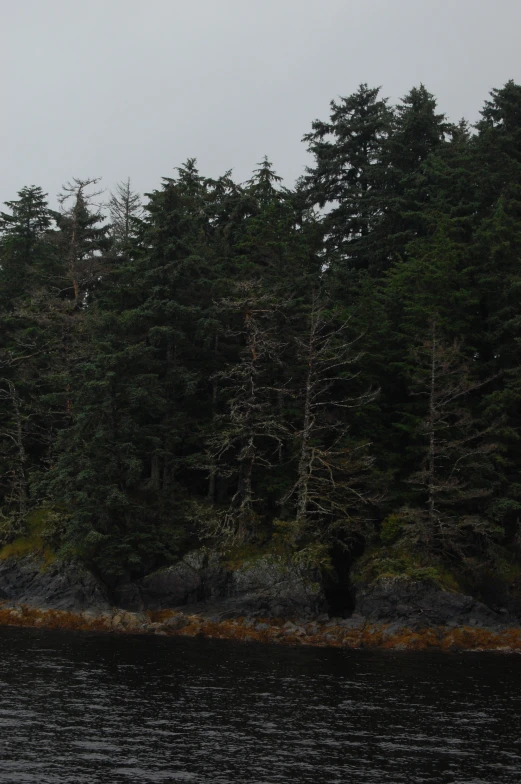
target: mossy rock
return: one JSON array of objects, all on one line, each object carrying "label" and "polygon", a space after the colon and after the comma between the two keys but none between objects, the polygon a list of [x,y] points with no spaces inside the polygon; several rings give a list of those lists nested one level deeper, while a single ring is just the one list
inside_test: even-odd
[{"label": "mossy rock", "polygon": [[63,509],[50,506],[43,506],[31,511],[25,519],[25,532],[8,543],[0,550],[0,560],[11,558],[23,558],[32,554],[40,556],[47,565],[55,559],[55,551],[63,536],[66,514]]},{"label": "mossy rock", "polygon": [[379,580],[386,577],[402,577],[411,580],[429,582],[445,590],[454,591],[460,591],[460,585],[455,575],[442,564],[424,562],[413,554],[402,549],[394,548],[380,548],[368,550],[355,564],[350,577],[354,583],[374,584]]}]

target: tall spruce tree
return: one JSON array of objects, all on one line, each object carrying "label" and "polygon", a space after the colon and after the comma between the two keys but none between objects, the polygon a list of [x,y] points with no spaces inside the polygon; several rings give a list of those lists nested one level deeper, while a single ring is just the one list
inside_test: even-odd
[{"label": "tall spruce tree", "polygon": [[203,345],[201,315],[208,298],[206,291],[209,262],[206,244],[208,222],[205,212],[205,186],[192,161],[179,169],[179,178],[166,178],[162,189],[150,194],[145,217],[132,244],[97,280],[96,296],[85,310],[84,329],[89,345],[80,361],[75,364],[71,387],[71,425],[59,445],[59,457],[46,485],[71,511],[68,544],[107,572],[138,574],[173,557],[181,530],[180,511],[183,494],[177,475],[191,449],[195,411],[202,412],[195,394],[200,378],[199,364]]},{"label": "tall spruce tree", "polygon": [[0,517],[3,521],[3,534],[8,537],[11,531],[22,531],[26,515],[36,499],[31,498],[30,477],[42,455],[45,429],[39,398],[42,391],[42,376],[49,363],[48,356],[50,339],[48,325],[42,315],[43,302],[49,298],[50,273],[55,252],[52,236],[53,214],[40,187],[33,186],[22,189],[18,194],[19,198],[5,203],[11,212],[2,212],[0,216]]},{"label": "tall spruce tree", "polygon": [[381,219],[382,210],[381,191],[383,176],[383,150],[392,126],[392,116],[386,100],[379,97],[380,90],[363,83],[355,93],[332,103],[329,123],[317,120],[312,123],[312,131],[303,137],[315,160],[302,185],[307,189],[309,202],[327,210],[324,216],[325,245],[331,262],[352,269],[376,272],[381,269],[383,262],[379,248],[373,245],[373,231]]},{"label": "tall spruce tree", "polygon": [[471,249],[479,301],[480,328],[477,337],[477,351],[482,375],[496,375],[496,380],[487,397],[486,404],[487,416],[501,419],[504,424],[500,434],[500,443],[503,451],[501,488],[494,507],[498,522],[506,527],[508,542],[521,540],[521,475],[517,456],[521,429],[519,410],[521,399],[520,353],[521,315],[517,293],[519,289],[519,263],[521,256],[521,86],[510,81],[501,88],[493,90],[482,112],[482,119],[477,125],[478,134],[474,147],[478,185],[477,214],[479,222],[474,232],[474,241]]},{"label": "tall spruce tree", "polygon": [[436,98],[421,85],[409,92],[394,109],[392,131],[387,138],[384,152],[385,174],[381,196],[381,206],[385,217],[378,225],[378,243],[384,247],[388,264],[405,255],[409,242],[426,235],[430,229],[429,210],[433,196],[429,179],[424,170],[425,164],[430,157],[438,154],[452,128],[443,114],[437,112]]},{"label": "tall spruce tree", "polygon": [[27,294],[37,283],[38,274],[42,272],[41,265],[51,253],[50,230],[53,223],[54,215],[41,188],[36,186],[27,186],[18,192],[18,199],[5,203],[11,212],[0,212],[0,268],[1,280],[0,295],[4,309],[11,308],[17,296]]}]

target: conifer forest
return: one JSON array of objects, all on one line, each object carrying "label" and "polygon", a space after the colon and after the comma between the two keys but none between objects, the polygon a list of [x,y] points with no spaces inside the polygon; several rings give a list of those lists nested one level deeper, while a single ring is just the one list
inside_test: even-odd
[{"label": "conifer forest", "polygon": [[313,121],[302,139],[310,154],[310,165],[293,189],[285,187],[268,157],[259,162],[247,182],[237,183],[231,171],[210,179],[189,158],[142,200],[127,180],[107,196],[97,179],[70,179],[52,208],[43,184],[22,186],[0,213],[0,546],[7,552],[35,550],[78,559],[106,579],[137,578],[172,562],[193,546],[283,552],[325,572],[343,573],[357,563],[386,574],[407,571],[447,579],[454,573],[484,597],[521,585],[521,86],[511,81],[490,93],[476,125],[450,122],[438,109],[435,97],[421,84],[392,106],[379,89],[362,84],[354,94],[331,101],[329,117]]}]

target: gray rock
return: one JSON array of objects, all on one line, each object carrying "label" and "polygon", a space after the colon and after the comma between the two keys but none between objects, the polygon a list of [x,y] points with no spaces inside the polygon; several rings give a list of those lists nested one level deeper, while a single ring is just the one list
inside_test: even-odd
[{"label": "gray rock", "polygon": [[364,628],[367,622],[367,619],[359,614],[355,613],[349,618],[345,619],[341,619],[338,625],[347,629],[354,630],[359,630]]},{"label": "gray rock", "polygon": [[221,612],[220,611],[219,617],[221,621],[228,620],[232,620],[242,616],[243,614],[239,608],[235,608],[231,608],[225,609]]},{"label": "gray rock", "polygon": [[80,612],[87,609],[101,612],[110,608],[110,604],[104,586],[93,574],[79,564],[57,560],[47,565],[39,557],[32,555],[20,559],[10,558],[0,562],[0,590],[3,599],[10,603],[23,604],[42,609],[54,609]]},{"label": "gray rock", "polygon": [[190,621],[186,618],[182,616],[174,616],[167,619],[162,623],[160,628],[166,630],[178,630],[183,628],[189,625]]},{"label": "gray rock", "polygon": [[262,618],[313,617],[325,609],[326,601],[318,574],[291,561],[275,555],[259,557],[245,562],[237,568],[231,568],[218,552],[201,549],[186,554],[178,563],[148,575],[140,581],[119,585],[113,592],[114,602],[117,606],[136,611],[180,608],[193,614],[219,616],[219,620],[255,615]]},{"label": "gray rock", "polygon": [[332,633],[328,632],[329,633],[324,634],[324,639],[328,641],[337,641],[338,639],[336,635]]},{"label": "gray rock", "polygon": [[325,623],[326,628],[327,627],[334,627],[340,625],[340,624],[342,620],[341,618],[334,617]]},{"label": "gray rock", "polygon": [[326,603],[322,587],[317,574],[279,556],[266,556],[243,563],[238,569],[232,571],[227,586],[227,596],[246,611],[276,617],[292,616],[297,617],[308,613],[315,614],[323,609]]},{"label": "gray rock", "polygon": [[385,638],[393,637],[403,631],[404,627],[400,620],[390,624],[384,629],[382,636]]},{"label": "gray rock", "polygon": [[359,584],[356,593],[356,610],[371,622],[392,623],[400,619],[403,626],[416,630],[435,625],[445,626],[454,624],[456,626],[468,625],[471,621],[480,626],[505,627],[509,622],[509,618],[498,614],[472,597],[460,593],[447,591],[428,581],[419,581],[404,577],[383,577],[370,584]]},{"label": "gray rock", "polygon": [[197,601],[200,597],[202,582],[201,572],[189,563],[183,560],[173,566],[160,570],[145,577],[139,584],[139,590],[142,602],[149,609],[160,609],[178,606]]},{"label": "gray rock", "polygon": [[139,581],[118,586],[113,592],[115,604],[129,609],[165,609],[207,602],[220,598],[226,594],[226,585],[229,579],[229,575],[222,565],[218,554],[201,549],[187,553],[180,561],[171,566],[152,573]]}]

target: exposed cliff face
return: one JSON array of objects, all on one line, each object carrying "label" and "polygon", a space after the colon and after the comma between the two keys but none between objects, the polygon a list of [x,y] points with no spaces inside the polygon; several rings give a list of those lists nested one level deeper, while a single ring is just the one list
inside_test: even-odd
[{"label": "exposed cliff face", "polygon": [[267,617],[313,616],[325,611],[327,606],[319,575],[279,556],[271,555],[256,558],[231,567],[219,553],[198,550],[189,553],[175,565],[155,572],[138,581],[125,583],[110,592],[92,573],[77,564],[55,561],[48,565],[39,557],[10,558],[0,562],[0,601],[33,607],[73,611],[93,610],[105,611],[114,606],[136,611],[169,609],[187,606],[230,617],[255,614]]},{"label": "exposed cliff face", "polygon": [[[328,618],[324,588],[317,574],[279,556],[267,555],[232,565],[217,553],[198,550],[188,554],[175,565],[149,575],[139,581],[126,583],[110,593],[95,576],[80,566],[56,561],[47,566],[35,556],[0,561],[0,599],[5,605],[102,614],[116,607],[139,612],[179,610],[186,614],[220,621],[235,618],[292,619],[299,623],[319,618],[324,623]],[[427,580],[403,577],[381,577],[371,582],[357,583],[355,613],[350,620],[335,619],[342,628],[357,630],[374,625],[418,631],[436,627],[451,629],[466,627],[494,631],[515,626],[517,621],[504,610],[497,612],[470,596],[444,589]]]},{"label": "exposed cliff face", "polygon": [[106,590],[100,581],[91,573],[77,564],[68,564],[57,561],[47,565],[38,556],[29,556],[19,559],[11,558],[0,561],[0,598],[12,604],[22,604],[38,608],[78,611],[87,610],[104,611],[110,609],[110,602]]},{"label": "exposed cliff face", "polygon": [[357,586],[356,597],[356,610],[370,622],[389,623],[398,623],[409,628],[423,628],[429,626],[476,626],[495,629],[515,622],[506,611],[496,612],[472,597],[464,594],[445,590],[431,582],[416,580],[406,577],[394,577],[382,577],[369,584],[361,583]]},{"label": "exposed cliff face", "polygon": [[323,588],[318,575],[278,556],[272,555],[248,560],[232,568],[219,554],[198,550],[188,554],[176,564],[147,576],[141,581],[120,586],[115,592],[115,600],[122,606],[133,610],[173,608],[177,607],[205,605],[229,616],[238,615],[261,614],[265,616],[280,616],[313,615],[325,611],[326,605]]}]

